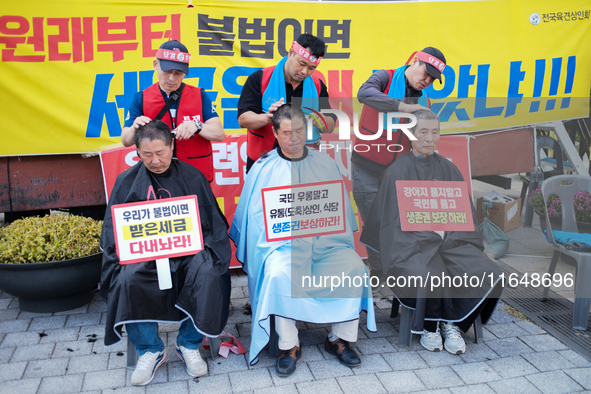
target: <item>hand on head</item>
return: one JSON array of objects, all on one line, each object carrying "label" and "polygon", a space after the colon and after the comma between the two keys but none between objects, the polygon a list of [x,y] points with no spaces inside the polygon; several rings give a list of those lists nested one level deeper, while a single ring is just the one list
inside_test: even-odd
[{"label": "hand on head", "polygon": [[136,130],[141,126],[143,126],[149,123],[150,123],[151,119],[148,117],[143,115],[138,117],[134,120],[132,127]]},{"label": "hand on head", "polygon": [[281,98],[280,100],[272,104],[267,113],[267,118],[268,116],[269,123],[271,123],[274,112],[285,103],[284,98]]}]

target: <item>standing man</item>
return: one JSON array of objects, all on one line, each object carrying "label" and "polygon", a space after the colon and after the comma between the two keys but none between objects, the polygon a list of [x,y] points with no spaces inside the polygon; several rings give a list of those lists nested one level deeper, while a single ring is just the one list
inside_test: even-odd
[{"label": "standing man", "polygon": [[182,82],[184,77],[189,74],[189,61],[191,56],[184,45],[173,39],[162,44],[156,54],[153,64],[159,82],[142,91],[135,94],[129,106],[121,136],[121,140],[124,146],[130,146],[134,144],[134,137],[137,129],[154,119],[159,119],[165,122],[172,130],[176,130],[174,150],[174,156],[180,160],[192,165],[202,171],[210,183],[213,178],[213,166],[211,141],[224,141],[224,130],[217,114],[209,97],[201,88],[188,85]]},{"label": "standing man", "polygon": [[[438,48],[428,47],[421,51],[413,53],[411,63],[393,70],[378,70],[362,85],[358,93],[358,100],[365,104],[362,111],[359,130],[362,134],[371,135],[382,132],[383,143],[387,143],[386,134],[379,130],[379,113],[398,112],[414,113],[418,110],[430,108],[430,102],[423,90],[428,87],[437,79],[441,82],[441,74],[445,68],[446,58]],[[401,154],[410,150],[410,142],[408,138],[400,129],[392,133],[392,141],[401,146],[394,150],[399,152],[391,152],[374,144],[370,145],[370,150],[366,152],[352,152],[352,175],[353,195],[363,222],[367,220],[371,206],[378,190],[378,182],[385,169]],[[379,263],[379,253],[367,247],[369,267],[373,275],[380,276]],[[354,144],[367,143],[356,136]],[[386,116],[384,114],[383,127],[387,127]]]},{"label": "standing man", "polygon": [[[282,59],[277,65],[257,71],[249,76],[242,90],[238,105],[238,120],[240,127],[248,129],[247,138],[247,172],[263,153],[276,147],[276,139],[273,133],[272,124],[273,113],[283,104],[292,102],[292,97],[304,97],[301,107],[317,111],[330,108],[327,89],[324,83],[312,74],[316,69],[325,53],[325,45],[323,41],[310,34],[302,34],[293,43],[287,56]],[[314,129],[313,136],[307,136],[306,144],[317,148],[321,138],[319,133],[330,133],[334,130],[336,116],[327,114],[320,122],[313,121]]]}]

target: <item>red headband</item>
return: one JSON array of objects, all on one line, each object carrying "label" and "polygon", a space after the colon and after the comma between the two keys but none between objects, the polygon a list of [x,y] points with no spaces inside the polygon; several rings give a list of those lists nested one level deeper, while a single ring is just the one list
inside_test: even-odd
[{"label": "red headband", "polygon": [[419,51],[416,53],[416,57],[420,60],[429,64],[436,68],[440,73],[443,72],[443,71],[446,66],[446,64],[435,56],[428,54],[424,52]]},{"label": "red headband", "polygon": [[173,50],[161,49],[163,48],[157,50],[156,57],[158,59],[167,60],[184,63],[188,64],[191,56],[189,53],[180,52],[178,49]]},{"label": "red headband", "polygon": [[291,49],[293,49],[296,54],[298,54],[303,57],[307,60],[317,65],[319,64],[322,58],[323,57],[317,57],[311,54],[310,52],[295,41],[294,41],[292,45]]}]

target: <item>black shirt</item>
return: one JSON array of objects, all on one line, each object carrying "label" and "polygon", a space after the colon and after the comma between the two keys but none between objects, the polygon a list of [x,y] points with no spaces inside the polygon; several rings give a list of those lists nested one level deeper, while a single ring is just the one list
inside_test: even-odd
[{"label": "black shirt", "polygon": [[[262,94],[261,90],[263,71],[262,69],[250,75],[243,87],[238,104],[238,116],[246,112],[251,111],[257,114],[262,113]],[[294,89],[291,83],[286,82],[285,85],[286,92],[285,103],[291,103],[293,97],[302,97],[303,89],[303,83],[301,83]],[[325,84],[320,80],[320,89],[319,98],[325,98],[319,100],[319,109],[331,109],[328,99],[329,95]],[[326,114],[329,116],[336,120],[336,116],[331,114]]]}]

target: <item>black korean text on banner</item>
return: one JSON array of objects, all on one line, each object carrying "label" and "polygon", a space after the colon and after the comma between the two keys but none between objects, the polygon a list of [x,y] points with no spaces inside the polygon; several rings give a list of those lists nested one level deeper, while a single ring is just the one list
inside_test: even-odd
[{"label": "black korean text on banner", "polygon": [[315,236],[325,235],[346,232],[344,209],[344,188],[341,180],[334,181],[320,182],[297,185],[289,185],[262,189],[263,205],[265,216],[265,228],[267,241],[276,241]]},{"label": "black korean text on banner", "polygon": [[195,195],[158,200],[114,205],[111,207],[117,252],[121,264],[127,264],[159,259],[195,254],[203,249],[203,242],[197,200]]}]

